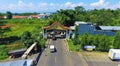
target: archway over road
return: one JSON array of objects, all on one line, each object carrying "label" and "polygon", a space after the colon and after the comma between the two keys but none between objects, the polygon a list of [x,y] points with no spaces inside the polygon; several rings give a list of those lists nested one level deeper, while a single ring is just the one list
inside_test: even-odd
[{"label": "archway over road", "polygon": [[68,27],[64,26],[59,22],[54,22],[52,25],[46,26],[43,27],[44,31],[44,36],[43,34],[44,38],[48,39],[49,38],[64,38],[69,39],[70,37],[70,33],[71,29]]}]

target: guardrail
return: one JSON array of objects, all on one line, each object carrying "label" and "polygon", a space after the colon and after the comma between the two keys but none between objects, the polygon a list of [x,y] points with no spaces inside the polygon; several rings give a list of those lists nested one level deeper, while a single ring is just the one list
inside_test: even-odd
[{"label": "guardrail", "polygon": [[37,42],[33,43],[35,44],[32,44],[22,56],[23,59],[27,59],[27,57],[30,52],[37,44]]}]

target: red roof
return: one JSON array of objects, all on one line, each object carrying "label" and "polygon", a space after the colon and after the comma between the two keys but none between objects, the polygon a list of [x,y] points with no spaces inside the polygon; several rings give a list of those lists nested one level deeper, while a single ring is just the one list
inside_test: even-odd
[{"label": "red roof", "polygon": [[13,15],[12,17],[13,19],[20,18],[27,18],[27,16],[25,16]]},{"label": "red roof", "polygon": [[0,16],[0,18],[4,18],[4,16]]},{"label": "red roof", "polygon": [[3,29],[9,28],[13,26],[15,26],[11,24],[9,25],[4,25],[0,26],[2,30]]},{"label": "red roof", "polygon": [[33,18],[38,18],[38,15],[29,15]]}]

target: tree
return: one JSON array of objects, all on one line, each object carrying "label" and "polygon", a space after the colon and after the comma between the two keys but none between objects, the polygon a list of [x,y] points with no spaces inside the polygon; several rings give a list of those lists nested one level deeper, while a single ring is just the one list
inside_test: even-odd
[{"label": "tree", "polygon": [[6,16],[7,14],[7,19],[12,19],[12,13],[9,11],[7,11]]},{"label": "tree", "polygon": [[75,8],[75,12],[78,14],[82,13],[86,10],[81,6],[76,6]]},{"label": "tree", "polygon": [[79,39],[78,38],[78,26],[75,26],[75,36],[73,40],[74,45],[76,45],[80,43]]},{"label": "tree", "polygon": [[31,46],[31,45],[34,41],[31,37],[31,36],[30,32],[26,31],[24,33],[23,31],[23,35],[22,33],[21,39],[25,46],[27,47]]},{"label": "tree", "polygon": [[81,44],[80,42],[81,48],[85,49],[83,48],[85,47],[83,46],[88,45],[88,35],[89,34],[85,33],[81,36]]},{"label": "tree", "polygon": [[56,22],[54,21],[59,21],[60,22],[64,25],[66,26],[70,26],[74,25],[75,20],[74,13],[75,13],[74,10],[61,10],[63,9],[59,10],[55,13],[51,15],[50,20]]},{"label": "tree", "polygon": [[100,42],[99,41],[99,35],[95,35],[93,38],[93,40],[92,44],[97,47],[95,48],[98,48]]},{"label": "tree", "polygon": [[82,6],[79,6],[75,7],[75,15],[74,13],[75,17],[75,20],[78,21],[85,21],[85,10]]},{"label": "tree", "polygon": [[0,39],[3,33],[1,27],[0,28]]},{"label": "tree", "polygon": [[116,34],[115,39],[114,37],[113,47],[116,49],[120,49],[120,32],[119,30]]},{"label": "tree", "polygon": [[88,43],[87,45],[94,45],[92,44],[93,42],[93,37],[94,36],[90,35],[88,37],[88,41],[87,39]]},{"label": "tree", "polygon": [[108,51],[111,47],[112,43],[111,43],[109,38],[105,35],[102,35],[100,38],[99,50],[102,51]]}]

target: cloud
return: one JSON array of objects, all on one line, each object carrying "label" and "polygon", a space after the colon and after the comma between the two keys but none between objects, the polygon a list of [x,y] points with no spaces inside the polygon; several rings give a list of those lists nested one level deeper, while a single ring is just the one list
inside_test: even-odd
[{"label": "cloud", "polygon": [[120,6],[120,2],[116,3],[117,4],[112,4],[112,5],[108,2],[107,2],[104,0],[99,0],[98,2],[94,2],[89,4],[86,4],[83,2],[74,3],[70,2],[69,1],[62,4],[56,3],[52,3],[40,2],[36,3],[28,2],[27,3],[23,1],[25,0],[18,0],[18,2],[16,4],[10,3],[6,5],[2,4],[0,4],[0,11],[4,11],[4,12],[8,11],[17,12],[44,12],[55,11],[61,9],[72,9],[77,6],[82,6],[86,9],[96,9],[94,8],[99,9],[104,8],[109,9],[107,8],[113,9],[120,8],[119,4]]},{"label": "cloud", "polygon": [[114,9],[112,10],[119,8],[120,8],[119,4],[120,6],[120,0],[118,3],[114,4],[110,4],[109,2],[105,2],[105,0],[100,0],[97,2],[91,3],[90,5],[90,9],[99,9],[103,8],[108,9]]},{"label": "cloud", "polygon": [[109,5],[109,2],[105,2],[105,0],[100,0],[97,2],[91,3],[90,6],[95,7],[104,7]]},{"label": "cloud", "polygon": [[120,1],[116,4],[108,6],[108,8],[113,9],[113,10],[119,8],[120,8]]}]

